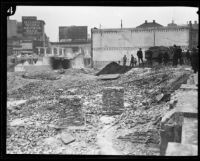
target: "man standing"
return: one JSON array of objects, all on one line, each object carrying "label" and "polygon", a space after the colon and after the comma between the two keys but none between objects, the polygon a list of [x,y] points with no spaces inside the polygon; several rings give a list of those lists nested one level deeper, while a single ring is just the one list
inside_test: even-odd
[{"label": "man standing", "polygon": [[163,56],[163,61],[165,66],[166,66],[169,60],[169,56],[167,52],[165,52]]},{"label": "man standing", "polygon": [[183,63],[182,54],[182,50],[180,46],[179,45],[177,50],[178,56],[178,60],[181,66]]},{"label": "man standing", "polygon": [[173,66],[175,66],[176,67],[178,63],[178,56],[177,49],[176,45],[174,45],[173,54]]},{"label": "man standing", "polygon": [[189,65],[191,61],[191,58],[189,50],[187,50],[186,55],[186,64]]},{"label": "man standing", "polygon": [[130,67],[134,67],[134,57],[135,56],[131,55]]},{"label": "man standing", "polygon": [[147,50],[146,52],[145,50],[145,57],[147,61],[147,64],[149,67],[152,66],[152,58],[153,52],[151,50]]},{"label": "man standing", "polygon": [[126,65],[127,58],[126,55],[124,55],[123,60],[123,66],[127,66]]},{"label": "man standing", "polygon": [[143,65],[143,54],[141,49],[140,47],[138,52],[137,50],[137,54],[139,63],[140,66],[140,59],[142,62]]},{"label": "man standing", "polygon": [[192,49],[191,58],[191,62],[192,68],[194,71],[195,74],[198,70],[199,65],[199,61],[198,52],[196,48],[194,48]]},{"label": "man standing", "polygon": [[159,51],[158,57],[158,61],[161,66],[162,63],[163,55],[161,51]]},{"label": "man standing", "polygon": [[137,64],[137,60],[138,59],[134,58],[134,66],[138,65]]}]

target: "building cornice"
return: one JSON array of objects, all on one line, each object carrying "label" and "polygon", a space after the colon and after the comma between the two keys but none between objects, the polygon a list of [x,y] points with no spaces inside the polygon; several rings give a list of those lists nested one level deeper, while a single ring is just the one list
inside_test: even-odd
[{"label": "building cornice", "polygon": [[147,28],[116,28],[100,29],[92,29],[92,33],[107,33],[105,32],[110,33],[125,32],[141,32],[148,31],[152,31],[157,30],[155,31],[171,30],[184,30],[184,29],[188,30],[191,29],[187,26],[178,26],[174,27],[153,27],[149,28],[151,27]]}]

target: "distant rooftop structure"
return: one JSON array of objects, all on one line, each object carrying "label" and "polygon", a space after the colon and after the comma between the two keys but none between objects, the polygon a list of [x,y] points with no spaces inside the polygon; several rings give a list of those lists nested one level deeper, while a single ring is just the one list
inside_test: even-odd
[{"label": "distant rooftop structure", "polygon": [[170,22],[168,25],[168,27],[177,27],[178,25],[174,23],[174,20],[173,19],[171,24]]},{"label": "distant rooftop structure", "polygon": [[147,20],[144,21],[146,22],[136,27],[137,28],[152,28],[157,27],[155,28],[159,27],[163,27],[163,26],[155,22],[157,21],[153,20],[153,22],[147,22]]},{"label": "distant rooftop structure", "polygon": [[194,21],[194,23],[191,22],[193,21],[187,21],[187,24],[178,25],[178,26],[185,27],[192,27],[194,29],[198,29],[199,27],[199,23],[196,22],[198,21]]}]

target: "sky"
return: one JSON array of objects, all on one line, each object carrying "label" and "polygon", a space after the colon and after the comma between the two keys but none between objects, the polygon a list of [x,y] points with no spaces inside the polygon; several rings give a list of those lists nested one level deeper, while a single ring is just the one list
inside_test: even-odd
[{"label": "sky", "polygon": [[72,7],[68,6],[17,6],[15,14],[9,18],[21,22],[22,20],[22,16],[37,16],[37,20],[44,20],[46,24],[45,25],[45,34],[49,37],[51,42],[58,41],[59,26],[73,26],[71,25],[80,26],[88,26],[88,32],[90,35],[90,29],[94,27],[99,28],[101,23],[101,28],[120,28],[121,24],[121,20],[122,18],[123,28],[133,28],[143,23],[147,20],[148,22],[152,22],[154,20],[158,23],[165,26],[173,21],[178,25],[187,24],[188,21],[192,21],[193,24],[196,20],[198,23],[198,13],[197,15],[198,8],[192,7],[93,7],[81,6],[83,7],[75,6]]}]

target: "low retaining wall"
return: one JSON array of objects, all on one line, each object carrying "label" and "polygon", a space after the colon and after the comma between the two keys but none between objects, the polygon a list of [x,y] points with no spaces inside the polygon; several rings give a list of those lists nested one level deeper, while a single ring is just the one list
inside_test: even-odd
[{"label": "low retaining wall", "polygon": [[[189,89],[187,89],[188,85],[182,85],[178,92],[179,92],[180,95],[178,100],[176,106],[163,117],[161,122],[160,139],[161,140],[160,145],[160,155],[173,156],[180,156],[197,155],[197,145],[198,141],[197,132],[197,113],[198,115],[197,108],[197,98],[195,99],[193,98],[198,96],[197,95],[196,84],[191,85],[191,82],[193,82],[194,83],[198,81],[190,81],[185,81],[190,84],[189,86],[194,86]],[[192,93],[196,92],[196,96],[195,94],[191,95],[192,94],[188,93],[189,90],[193,92]],[[189,80],[190,79],[195,78],[192,76],[190,76]],[[188,99],[184,99],[185,96]],[[196,100],[196,103],[192,102]],[[194,99],[190,99],[190,97],[192,98]],[[170,108],[172,108],[171,105]]]}]

